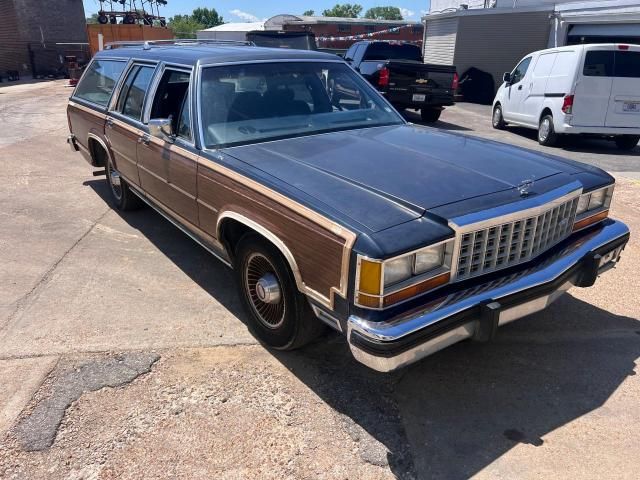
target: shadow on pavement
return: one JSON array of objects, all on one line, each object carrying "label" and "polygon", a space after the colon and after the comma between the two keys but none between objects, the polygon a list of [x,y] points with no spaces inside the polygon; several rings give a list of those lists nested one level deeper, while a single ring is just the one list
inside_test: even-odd
[{"label": "shadow on pavement", "polygon": [[419,125],[437,128],[454,131],[472,131],[474,130],[463,126],[439,120],[436,122],[430,123],[422,121],[419,112],[405,110],[401,112],[402,116],[408,121],[413,123]]},{"label": "shadow on pavement", "polygon": [[[495,341],[487,344],[464,342],[453,346],[399,372],[381,374],[368,369],[353,359],[343,338],[333,332],[304,349],[293,352],[271,352],[282,364],[337,412],[344,428],[358,445],[358,453],[364,461],[390,469],[399,479],[426,478],[465,479],[482,470],[519,443],[542,446],[546,434],[600,407],[628,376],[634,375],[634,362],[640,355],[640,321],[616,315],[570,296],[566,295],[547,310],[501,328]],[[154,211],[148,208],[134,212],[118,212],[127,223],[139,231],[201,287],[244,322],[244,317],[230,271]],[[109,192],[103,180],[85,182],[108,203]]]}]

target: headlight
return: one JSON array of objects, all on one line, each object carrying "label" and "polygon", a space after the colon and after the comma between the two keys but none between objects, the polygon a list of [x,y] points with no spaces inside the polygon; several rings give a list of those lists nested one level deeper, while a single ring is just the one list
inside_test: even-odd
[{"label": "headlight", "polygon": [[415,254],[415,260],[414,273],[417,275],[430,271],[442,266],[444,259],[444,244],[439,246],[430,248],[421,251]]},{"label": "headlight", "polygon": [[412,276],[413,260],[413,256],[407,256],[395,260],[389,261],[384,263],[384,287],[392,285],[408,279]]},{"label": "headlight", "polygon": [[576,219],[573,230],[575,231],[580,230],[607,218],[608,214],[608,210],[610,206],[614,188],[614,184],[588,193],[582,194],[578,202],[576,213]]},{"label": "headlight", "polygon": [[453,240],[449,240],[437,245],[424,248],[402,256],[383,261],[359,257],[357,269],[356,302],[360,306],[372,308],[383,308],[400,302],[448,283],[450,279],[450,269]]}]

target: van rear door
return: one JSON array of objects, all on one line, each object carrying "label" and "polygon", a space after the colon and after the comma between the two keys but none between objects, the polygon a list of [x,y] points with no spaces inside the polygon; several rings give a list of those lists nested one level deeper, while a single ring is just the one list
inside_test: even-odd
[{"label": "van rear door", "polygon": [[640,46],[618,45],[614,53],[614,73],[605,126],[610,127],[640,127]]},{"label": "van rear door", "polygon": [[573,116],[571,123],[575,126],[589,126],[601,127],[605,125],[608,107],[613,83],[614,53],[610,46],[605,47],[599,46],[589,47],[585,51],[583,67],[577,78],[573,108]]}]

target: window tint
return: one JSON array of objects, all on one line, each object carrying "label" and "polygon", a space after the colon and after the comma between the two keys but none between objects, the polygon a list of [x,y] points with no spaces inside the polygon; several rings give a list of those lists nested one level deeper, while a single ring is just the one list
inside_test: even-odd
[{"label": "window tint", "polygon": [[589,51],[586,53],[583,73],[584,76],[598,76],[602,77],[607,76],[612,76],[614,69],[614,51],[596,50],[594,51]]},{"label": "window tint", "polygon": [[354,44],[348,49],[344,56],[345,60],[353,60],[355,56],[355,52],[358,46],[359,45]]},{"label": "window tint", "polygon": [[421,51],[418,46],[409,44],[370,43],[366,52],[364,60],[404,59],[409,60],[421,61]]},{"label": "window tint", "polygon": [[187,140],[192,140],[190,121],[190,114],[188,96],[188,92],[191,73],[187,71],[176,70],[168,68],[164,71],[156,92],[151,109],[151,118],[169,118],[172,122],[173,131],[179,136]]},{"label": "window tint", "polygon": [[511,84],[515,84],[521,81],[525,76],[531,61],[531,57],[528,57],[523,60],[518,65],[514,70],[511,76]]},{"label": "window tint", "polygon": [[126,79],[119,97],[117,110],[126,116],[138,121],[141,120],[145,96],[148,87],[154,71],[154,67],[147,66],[135,65],[130,71]]},{"label": "window tint", "polygon": [[99,105],[107,106],[113,90],[127,62],[119,61],[97,60],[92,62],[82,80],[77,87],[75,91],[74,96]]},{"label": "window tint", "polygon": [[640,78],[640,52],[632,51],[617,51],[615,54],[615,77]]}]

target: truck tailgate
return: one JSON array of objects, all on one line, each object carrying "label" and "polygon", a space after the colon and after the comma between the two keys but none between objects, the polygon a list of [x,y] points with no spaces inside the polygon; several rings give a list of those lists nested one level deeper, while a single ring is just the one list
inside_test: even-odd
[{"label": "truck tailgate", "polygon": [[426,92],[439,93],[443,93],[450,92],[456,70],[454,66],[444,65],[425,64],[412,61],[401,61],[396,60],[387,62],[387,67],[390,73],[389,83],[396,91],[400,89],[413,93],[422,93]]}]

